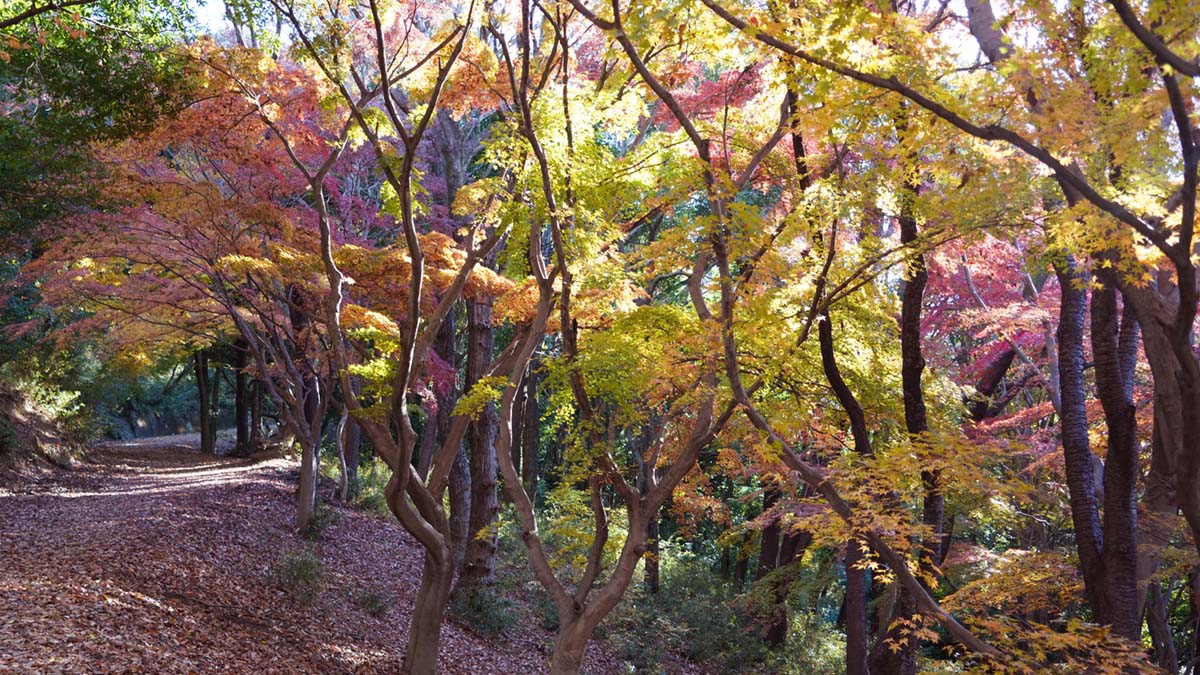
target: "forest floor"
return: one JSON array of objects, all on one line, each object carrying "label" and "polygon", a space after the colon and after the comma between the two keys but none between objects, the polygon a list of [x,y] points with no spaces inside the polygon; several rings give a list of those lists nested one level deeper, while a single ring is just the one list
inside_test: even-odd
[{"label": "forest floor", "polygon": [[[73,469],[57,471],[34,481],[0,487],[0,673],[398,673],[421,566],[421,549],[398,524],[364,512],[334,507],[337,515],[315,542],[297,535],[293,527],[296,463],[279,457],[227,458],[199,454],[195,437],[177,436],[101,445]],[[442,630],[441,673],[536,673],[544,671],[553,635],[535,626],[522,626],[498,641],[487,641],[451,619]],[[272,570],[287,552],[308,550],[319,557],[325,568],[321,592],[306,606],[272,582]],[[625,673],[624,664],[593,644],[583,670],[588,673]],[[390,609],[374,617],[355,602],[365,594],[389,597]]]}]

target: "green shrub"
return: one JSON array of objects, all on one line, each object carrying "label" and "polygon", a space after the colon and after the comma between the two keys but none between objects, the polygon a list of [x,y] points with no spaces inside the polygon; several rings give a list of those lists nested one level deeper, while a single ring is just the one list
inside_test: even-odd
[{"label": "green shrub", "polygon": [[309,550],[286,552],[271,570],[271,577],[276,586],[286,591],[302,604],[310,604],[318,595],[325,569],[319,558]]},{"label": "green shrub", "polygon": [[362,590],[355,594],[354,599],[355,605],[373,617],[380,617],[387,613],[394,606],[394,601],[390,594],[380,590]]},{"label": "green shrub", "polygon": [[770,656],[768,663],[770,671],[782,675],[840,675],[845,672],[845,644],[844,635],[812,612],[793,612],[789,619],[789,628],[787,641],[783,648]]},{"label": "green shrub", "polygon": [[542,629],[551,632],[555,632],[558,630],[560,623],[557,609],[548,593],[539,585],[537,589],[534,611],[539,618],[539,624]]},{"label": "green shrub", "polygon": [[16,450],[17,437],[15,432],[6,418],[0,416],[0,457]]},{"label": "green shrub", "polygon": [[350,486],[351,504],[360,509],[387,517],[391,516],[386,497],[386,487],[392,475],[391,469],[382,460],[374,459],[360,464],[355,479]]},{"label": "green shrub", "polygon": [[497,638],[508,632],[517,622],[516,606],[512,599],[492,588],[482,587],[471,593],[456,594],[452,599],[450,609],[452,614],[462,619],[478,634],[487,638]]},{"label": "green shrub", "polygon": [[340,514],[333,508],[319,501],[318,502],[309,521],[308,525],[303,534],[308,538],[314,540],[318,539],[327,528],[337,522],[340,518]]}]

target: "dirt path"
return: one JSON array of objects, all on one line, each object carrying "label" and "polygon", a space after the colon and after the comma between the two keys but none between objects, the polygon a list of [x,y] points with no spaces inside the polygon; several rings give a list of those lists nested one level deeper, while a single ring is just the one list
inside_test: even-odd
[{"label": "dirt path", "polygon": [[[420,549],[397,524],[357,511],[338,509],[338,518],[315,543],[292,533],[294,464],[282,459],[239,460],[200,455],[180,436],[101,446],[93,455],[94,463],[17,490],[0,490],[0,673],[397,673],[420,569]],[[444,673],[537,673],[545,669],[547,633],[524,628],[498,646],[448,622],[440,657]],[[284,553],[310,547],[326,566],[323,589],[314,603],[303,607],[271,582],[270,571]],[[353,599],[367,592],[382,593],[395,603],[385,615],[375,618],[357,606]],[[615,665],[594,654],[588,672],[612,672]]]}]

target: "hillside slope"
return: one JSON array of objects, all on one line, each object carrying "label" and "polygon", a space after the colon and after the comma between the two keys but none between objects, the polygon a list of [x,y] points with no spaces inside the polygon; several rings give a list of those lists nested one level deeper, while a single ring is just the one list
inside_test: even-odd
[{"label": "hillside slope", "polygon": [[[294,463],[279,458],[228,459],[202,455],[175,437],[100,446],[89,454],[93,461],[30,486],[0,492],[0,672],[182,673],[397,673],[420,569],[421,549],[395,522],[354,510],[336,509],[336,518],[315,542],[297,536],[291,526]],[[451,620],[445,627],[441,657],[443,673],[536,673],[544,670],[552,634],[524,625],[499,642],[486,641]],[[271,577],[286,553],[308,549],[325,565],[321,588],[311,605],[301,604]],[[593,647],[584,668],[589,673],[625,672],[621,664]],[[364,596],[382,599],[386,611],[377,617],[362,608]]]}]

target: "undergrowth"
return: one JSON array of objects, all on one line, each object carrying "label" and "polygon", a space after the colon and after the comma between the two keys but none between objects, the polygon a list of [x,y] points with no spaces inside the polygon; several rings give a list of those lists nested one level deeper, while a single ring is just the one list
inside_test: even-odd
[{"label": "undergrowth", "polygon": [[286,552],[271,570],[271,578],[276,586],[286,591],[299,602],[306,605],[312,603],[320,592],[325,571],[324,565],[313,552],[305,549]]}]

